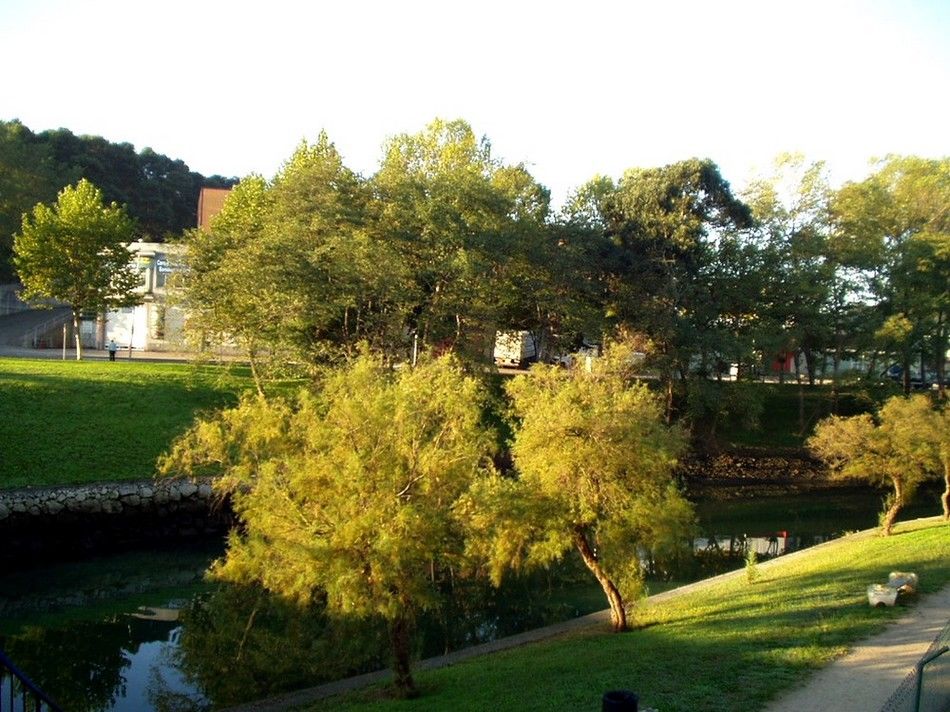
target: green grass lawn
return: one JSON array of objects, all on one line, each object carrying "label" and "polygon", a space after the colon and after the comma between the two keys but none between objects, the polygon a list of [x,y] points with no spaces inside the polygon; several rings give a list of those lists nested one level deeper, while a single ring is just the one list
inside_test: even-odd
[{"label": "green grass lawn", "polygon": [[148,478],[153,475],[156,458],[191,424],[198,413],[235,403],[238,394],[252,386],[247,369],[172,363],[31,360],[0,358],[0,488],[34,485],[85,483],[99,481]]},{"label": "green grass lawn", "polygon": [[[234,403],[238,393],[253,387],[247,368],[172,363],[40,360],[0,358],[0,488],[53,484],[77,484],[97,481],[148,478],[153,474],[155,459],[190,425],[197,414]],[[799,448],[818,420],[831,412],[831,391],[828,385],[804,388],[806,432],[801,434],[798,417],[798,385],[760,384],[765,398],[761,429],[750,431],[731,426],[721,428],[720,439],[724,447],[748,447],[766,450]],[[839,412],[847,415],[868,409],[880,394],[867,393],[853,387],[840,395]],[[500,379],[491,382],[496,399],[500,397]]]},{"label": "green grass lawn", "polygon": [[759,566],[760,580],[750,585],[742,575],[723,581],[712,581],[666,601],[646,602],[635,612],[636,630],[620,635],[596,629],[474,659],[456,666],[416,674],[422,697],[411,701],[390,699],[389,689],[378,687],[315,704],[310,710],[374,709],[379,710],[598,710],[604,690],[629,688],[640,694],[641,704],[668,712],[710,710],[757,710],[778,694],[902,613],[901,608],[877,609],[868,607],[865,590],[868,583],[885,581],[891,570],[907,570],[919,573],[922,594],[933,592],[950,583],[950,526],[935,519],[902,524],[889,539],[868,533],[849,536],[814,550]]}]

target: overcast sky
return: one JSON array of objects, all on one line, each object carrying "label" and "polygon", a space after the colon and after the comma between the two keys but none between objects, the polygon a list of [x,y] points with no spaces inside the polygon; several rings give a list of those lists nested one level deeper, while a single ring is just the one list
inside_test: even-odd
[{"label": "overcast sky", "polygon": [[18,118],[35,131],[60,127],[152,148],[207,174],[272,176],[302,138],[312,139],[325,128],[351,168],[368,175],[376,169],[384,140],[395,133],[420,131],[433,117],[465,118],[505,162],[524,162],[560,203],[567,191],[599,173],[617,177],[628,167],[660,165],[694,156],[711,157],[738,187],[782,151],[801,151],[811,158],[828,160],[836,180],[860,178],[869,158],[897,152],[943,157],[950,153],[950,1],[895,2],[812,0],[562,2],[413,0],[325,2],[182,0],[0,0],[0,120]]}]

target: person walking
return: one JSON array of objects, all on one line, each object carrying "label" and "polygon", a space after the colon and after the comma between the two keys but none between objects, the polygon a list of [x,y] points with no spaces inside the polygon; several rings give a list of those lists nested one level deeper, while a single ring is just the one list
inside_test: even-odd
[{"label": "person walking", "polygon": [[109,358],[110,361],[115,361],[116,359],[117,348],[118,348],[116,343],[114,339],[110,339],[108,346]]}]

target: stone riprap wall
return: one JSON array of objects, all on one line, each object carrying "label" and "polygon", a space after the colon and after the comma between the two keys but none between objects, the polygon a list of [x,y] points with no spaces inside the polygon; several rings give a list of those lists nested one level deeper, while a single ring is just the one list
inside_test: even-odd
[{"label": "stone riprap wall", "polygon": [[684,458],[677,468],[677,476],[689,493],[698,496],[712,496],[716,498],[746,498],[753,495],[786,494],[804,493],[825,490],[866,489],[861,485],[845,480],[835,480],[830,478],[824,465],[803,452],[797,452],[784,455],[736,453],[725,453],[703,456],[692,455]]},{"label": "stone riprap wall", "polygon": [[682,460],[678,469],[679,474],[689,480],[714,484],[782,484],[791,486],[804,485],[826,487],[835,484],[828,480],[826,469],[821,463],[804,453],[783,455],[733,453],[722,453],[708,456],[689,455]]},{"label": "stone riprap wall", "polygon": [[0,562],[21,563],[41,558],[91,554],[156,542],[172,544],[177,541],[226,534],[234,519],[229,504],[213,493],[209,480],[163,480],[158,481],[98,483],[78,486],[36,487],[0,491]]}]

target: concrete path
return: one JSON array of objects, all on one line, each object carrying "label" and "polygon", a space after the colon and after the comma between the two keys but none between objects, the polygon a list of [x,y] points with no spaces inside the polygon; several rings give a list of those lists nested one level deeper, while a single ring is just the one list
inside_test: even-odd
[{"label": "concrete path", "polygon": [[950,620],[950,586],[937,593],[923,598],[909,607],[906,614],[892,623],[886,630],[857,644],[852,652],[834,662],[803,681],[801,687],[795,688],[766,708],[764,712],[876,712],[884,707]]},{"label": "concrete path", "polygon": [[[133,349],[130,359],[128,348],[117,351],[116,361],[179,362],[196,360],[196,354],[187,352],[165,351],[154,351]],[[33,349],[4,345],[0,345],[0,357],[35,359],[63,360],[63,349]],[[83,348],[82,355],[84,360],[108,360],[108,351],[89,348]],[[240,361],[239,356],[215,354],[213,358],[217,361]],[[76,350],[68,347],[65,352],[65,361],[75,361]]]}]

